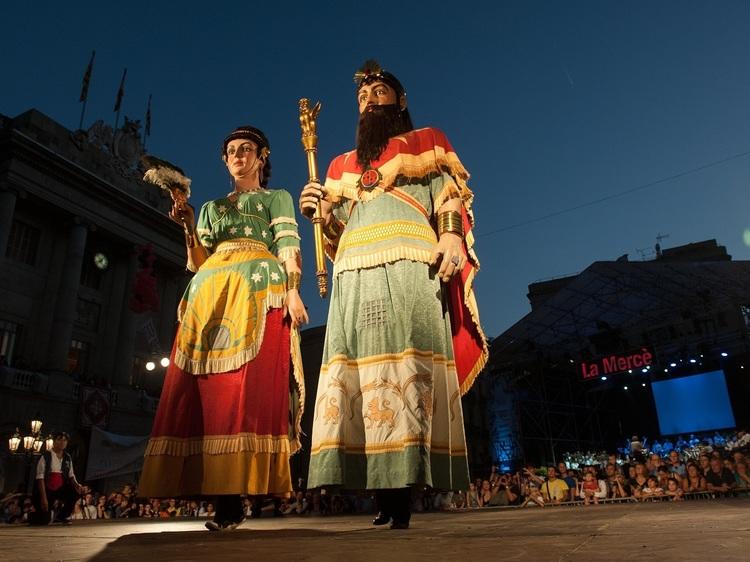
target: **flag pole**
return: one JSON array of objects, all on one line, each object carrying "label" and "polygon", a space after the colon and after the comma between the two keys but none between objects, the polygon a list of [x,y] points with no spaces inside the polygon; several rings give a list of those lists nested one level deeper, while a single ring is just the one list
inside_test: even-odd
[{"label": "flag pole", "polygon": [[147,109],[145,117],[145,121],[143,141],[143,147],[144,153],[146,150],[146,145],[147,139],[151,133],[151,106],[152,94],[149,94],[148,102],[147,105]]},{"label": "flag pole", "polygon": [[124,85],[127,72],[127,68],[125,68],[122,76],[120,86],[118,90],[115,107],[114,109],[117,113],[115,122],[114,129],[116,132],[118,126],[121,112],[121,106],[122,100],[124,93]]},{"label": "flag pole", "polygon": [[87,104],[89,85],[93,69],[93,65],[95,56],[95,51],[93,49],[90,60],[85,72],[82,83],[81,93],[78,100],[83,103],[79,123],[79,130],[82,130]]}]

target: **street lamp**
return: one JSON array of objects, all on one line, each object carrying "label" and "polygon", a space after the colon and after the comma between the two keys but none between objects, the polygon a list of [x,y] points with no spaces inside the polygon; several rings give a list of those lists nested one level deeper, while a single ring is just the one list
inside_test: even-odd
[{"label": "street lamp", "polygon": [[[35,417],[30,423],[31,433],[23,437],[17,428],[15,433],[9,438],[8,443],[9,451],[13,454],[20,454],[24,453],[28,455],[37,455],[41,454],[45,441],[41,434],[41,430],[43,422]],[[47,439],[48,443],[52,441],[51,436]]]},{"label": "street lamp", "polygon": [[21,436],[19,432],[18,427],[15,432],[9,439],[9,449],[12,454],[16,453],[20,445],[21,441]]},{"label": "street lamp", "polygon": [[45,447],[46,451],[51,451],[53,447],[54,441],[53,435],[49,434],[45,441]]}]

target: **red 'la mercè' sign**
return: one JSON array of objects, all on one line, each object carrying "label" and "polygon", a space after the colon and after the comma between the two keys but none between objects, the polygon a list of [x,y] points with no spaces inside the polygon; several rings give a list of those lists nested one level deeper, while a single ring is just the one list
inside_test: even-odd
[{"label": "red 'la merc\u00e8' sign", "polygon": [[583,379],[585,380],[608,374],[616,373],[639,368],[643,368],[652,364],[653,360],[653,355],[651,351],[646,348],[642,348],[639,352],[625,355],[612,355],[604,357],[588,363],[584,362],[580,362],[580,371]]}]

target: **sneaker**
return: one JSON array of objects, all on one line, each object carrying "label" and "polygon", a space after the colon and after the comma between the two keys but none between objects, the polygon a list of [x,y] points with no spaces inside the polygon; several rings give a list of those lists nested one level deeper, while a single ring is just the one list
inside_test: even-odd
[{"label": "sneaker", "polygon": [[371,523],[376,526],[384,525],[391,521],[391,516],[386,514],[382,512],[379,512],[375,519]]},{"label": "sneaker", "polygon": [[217,523],[215,521],[211,520],[212,521],[208,521],[205,523],[205,527],[210,531],[219,531],[221,530],[221,526]]}]

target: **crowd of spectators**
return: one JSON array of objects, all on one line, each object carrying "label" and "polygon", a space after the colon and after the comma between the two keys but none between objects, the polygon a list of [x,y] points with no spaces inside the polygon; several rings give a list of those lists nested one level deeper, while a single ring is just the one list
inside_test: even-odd
[{"label": "crowd of spectators", "polygon": [[447,500],[444,494],[436,494],[436,505],[443,509],[509,506],[539,506],[563,504],[580,504],[585,506],[614,501],[680,501],[696,497],[710,498],[743,495],[750,495],[750,434],[741,430],[728,435],[706,439],[680,449],[673,446],[666,451],[661,447],[658,452],[645,448],[640,442],[625,455],[622,451],[612,454],[574,454],[565,456],[566,461],[547,467],[526,466],[521,471],[501,473],[495,465],[487,478],[475,480],[466,492],[453,492]]},{"label": "crowd of spectators", "polygon": [[[555,466],[541,467],[527,466],[517,472],[501,472],[495,465],[485,479],[477,478],[467,490],[445,491],[414,489],[412,508],[414,512],[456,510],[509,506],[541,506],[568,504],[592,505],[616,501],[680,501],[694,497],[718,497],[732,495],[750,495],[750,434],[739,430],[717,445],[715,438],[711,446],[702,445],[697,453],[693,446],[656,451],[636,447],[625,454],[572,454]],[[109,493],[86,492],[78,501],[72,513],[72,520],[206,518],[214,517],[214,506],[211,501],[195,499],[159,499],[138,497],[135,485],[127,485]],[[366,492],[352,492],[319,489],[295,492],[289,499],[259,503],[257,499],[244,498],[244,510],[247,517],[296,515],[315,516],[375,513],[376,507],[372,495]],[[0,500],[0,524],[26,523],[33,509],[31,498],[22,494],[9,494]]]},{"label": "crowd of spectators", "polygon": [[[74,507],[71,520],[142,519],[202,518],[211,519],[214,515],[214,503],[206,500],[139,498],[136,489],[133,485],[126,485],[119,489],[108,494],[93,492],[84,493]],[[373,498],[368,493],[326,493],[326,490],[298,491],[288,499],[274,501],[270,498],[263,502],[243,497],[245,517],[252,518],[263,516],[365,514],[374,513],[375,509]],[[0,523],[27,523],[33,509],[31,498],[20,493],[9,494],[0,500]]]}]

